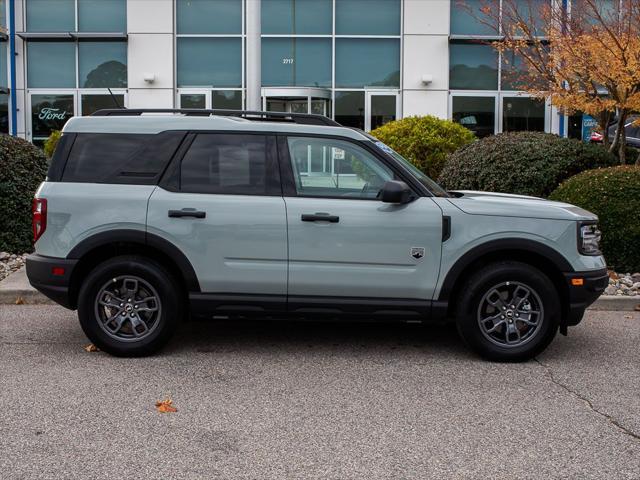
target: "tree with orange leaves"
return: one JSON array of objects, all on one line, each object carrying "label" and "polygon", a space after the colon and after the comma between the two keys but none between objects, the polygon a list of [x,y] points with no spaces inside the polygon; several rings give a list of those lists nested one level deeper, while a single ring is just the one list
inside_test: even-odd
[{"label": "tree with orange leaves", "polygon": [[[502,0],[502,9],[496,8],[496,2],[485,2],[478,20],[494,28],[499,27],[500,39],[491,43],[503,56],[503,67],[518,87],[537,98],[550,99],[551,103],[565,113],[582,112],[597,118],[604,132],[603,139],[610,151],[617,152],[621,163],[626,163],[626,141],[624,128],[630,113],[640,111],[640,0],[573,0],[571,9],[565,9],[557,2],[537,0]],[[616,125],[613,141],[608,141],[607,128],[615,117]],[[517,62],[508,62],[510,51]]]}]

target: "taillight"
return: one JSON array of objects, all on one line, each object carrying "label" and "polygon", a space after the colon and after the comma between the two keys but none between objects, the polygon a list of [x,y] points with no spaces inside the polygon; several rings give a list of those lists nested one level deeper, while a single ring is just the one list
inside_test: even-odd
[{"label": "taillight", "polygon": [[47,200],[43,198],[34,198],[32,205],[32,224],[34,239],[34,243],[38,240],[44,232],[46,228],[47,220]]}]

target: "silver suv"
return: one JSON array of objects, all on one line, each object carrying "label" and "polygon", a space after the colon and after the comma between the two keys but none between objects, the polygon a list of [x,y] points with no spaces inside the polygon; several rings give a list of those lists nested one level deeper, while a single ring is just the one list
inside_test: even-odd
[{"label": "silver suv", "polygon": [[168,341],[177,324],[188,317],[233,317],[384,319],[406,322],[454,320],[463,339],[472,349],[491,360],[520,361],[540,353],[559,332],[579,323],[585,310],[607,286],[607,270],[598,246],[599,236],[595,215],[571,205],[523,196],[464,191],[447,192],[389,147],[360,131],[344,127],[322,116],[279,113],[193,110],[102,110],[89,117],[73,118],[67,123],[45,180],[35,195],[33,213],[35,252],[26,263],[31,285],[66,308],[77,309],[83,332],[101,349],[114,355],[135,356],[153,353]]}]

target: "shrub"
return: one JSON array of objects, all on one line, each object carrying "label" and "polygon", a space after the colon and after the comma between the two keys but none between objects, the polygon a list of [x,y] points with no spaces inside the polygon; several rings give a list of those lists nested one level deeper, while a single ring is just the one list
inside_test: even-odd
[{"label": "shrub", "polygon": [[53,154],[61,136],[61,131],[57,130],[53,130],[49,136],[44,143],[44,152],[47,158],[52,158]]},{"label": "shrub", "polygon": [[640,166],[618,166],[617,167],[589,170],[570,178],[559,186],[551,195],[551,199],[567,202],[581,207],[598,215],[600,228],[602,235],[601,247],[608,264],[618,271],[633,272],[640,271]]},{"label": "shrub", "polygon": [[390,122],[372,131],[371,134],[406,158],[430,177],[437,178],[446,160],[447,155],[453,152],[462,146],[471,143],[475,138],[474,134],[464,127],[454,122],[447,120],[443,120],[433,116],[424,116],[422,117],[409,117],[399,120]]},{"label": "shrub", "polygon": [[30,143],[22,139],[5,135],[0,135],[0,251],[6,251],[16,253],[23,253],[32,250],[31,207],[32,199],[37,188],[45,178],[47,171],[47,161],[42,151]]},{"label": "shrub", "polygon": [[439,178],[439,182],[448,189],[480,190],[548,197],[560,182],[582,171],[598,167],[612,166],[617,163],[615,156],[599,145],[584,143],[577,140],[562,138],[552,134],[533,132],[518,132],[501,134],[484,138],[474,143],[461,148],[450,156]]}]

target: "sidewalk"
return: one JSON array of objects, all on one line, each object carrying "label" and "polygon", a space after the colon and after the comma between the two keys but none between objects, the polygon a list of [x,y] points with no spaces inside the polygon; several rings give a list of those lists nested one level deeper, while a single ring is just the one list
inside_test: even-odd
[{"label": "sidewalk", "polygon": [[[5,304],[56,304],[54,302],[43,295],[33,288],[29,283],[26,274],[26,268],[23,267],[0,282],[0,305]],[[591,310],[610,311],[634,311],[635,308],[640,305],[640,297],[616,296],[606,296],[602,295],[590,308]]]}]

